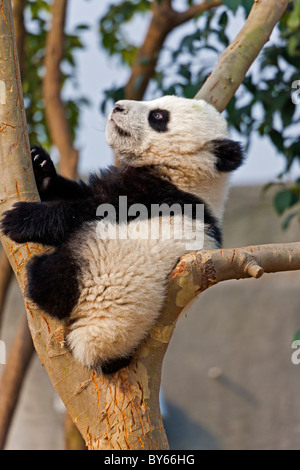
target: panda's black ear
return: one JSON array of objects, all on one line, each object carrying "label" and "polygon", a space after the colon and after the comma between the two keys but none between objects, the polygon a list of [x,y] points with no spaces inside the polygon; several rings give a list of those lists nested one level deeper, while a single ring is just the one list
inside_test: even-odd
[{"label": "panda's black ear", "polygon": [[213,152],[216,157],[216,167],[218,171],[223,172],[230,172],[236,170],[242,164],[244,160],[244,156],[243,149],[240,143],[229,139],[218,139],[210,141],[210,144]]}]

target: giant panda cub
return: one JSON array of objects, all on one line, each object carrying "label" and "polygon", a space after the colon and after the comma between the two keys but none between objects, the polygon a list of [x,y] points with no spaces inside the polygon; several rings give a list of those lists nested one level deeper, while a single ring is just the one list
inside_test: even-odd
[{"label": "giant panda cub", "polygon": [[[66,323],[66,344],[76,359],[89,368],[106,373],[112,373],[128,365],[133,354],[155,323],[163,306],[167,292],[167,277],[181,256],[191,250],[220,248],[222,240],[221,229],[224,206],[228,190],[229,173],[239,167],[243,159],[240,144],[229,139],[226,120],[207,102],[168,96],[152,101],[141,102],[123,100],[116,103],[107,120],[106,133],[107,141],[119,158],[120,167],[112,167],[90,176],[88,184],[68,180],[57,174],[50,156],[40,146],[32,149],[32,162],[41,202],[20,202],[4,214],[1,225],[4,234],[19,243],[36,242],[55,247],[53,252],[34,257],[28,264],[27,271],[28,280],[27,295],[44,312]],[[199,218],[197,208],[204,205],[204,214]],[[154,233],[149,227],[156,226]]]}]

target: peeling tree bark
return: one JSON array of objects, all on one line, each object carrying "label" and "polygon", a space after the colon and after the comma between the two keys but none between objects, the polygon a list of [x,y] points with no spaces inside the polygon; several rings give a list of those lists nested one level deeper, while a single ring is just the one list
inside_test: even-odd
[{"label": "peeling tree bark", "polygon": [[[55,387],[90,449],[168,449],[168,444],[159,409],[159,393],[162,362],[179,315],[198,293],[222,280],[250,276],[259,277],[264,272],[300,269],[300,243],[295,244],[254,247],[232,250],[216,250],[194,253],[183,258],[170,276],[170,287],[167,301],[157,324],[139,348],[131,365],[110,377],[98,376],[75,362],[64,346],[64,332],[61,324],[40,312],[25,299],[28,320],[35,347]],[[18,67],[15,50],[10,0],[2,0],[0,8],[0,84],[4,83],[6,92],[0,106],[0,164],[2,171],[2,179],[0,185],[0,212],[10,208],[13,203],[19,200],[39,200],[30,164],[29,149]],[[23,292],[26,284],[25,269],[26,262],[31,256],[47,249],[34,244],[17,245],[2,236],[2,242]]]}]

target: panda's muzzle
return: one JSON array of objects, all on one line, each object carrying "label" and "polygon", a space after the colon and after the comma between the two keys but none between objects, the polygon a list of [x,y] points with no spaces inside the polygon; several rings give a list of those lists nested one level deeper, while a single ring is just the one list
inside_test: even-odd
[{"label": "panda's muzzle", "polygon": [[[131,134],[127,131],[125,130],[117,124],[115,118],[114,120],[114,115],[115,111],[112,111],[111,118],[110,116],[110,121],[112,122],[117,133],[122,137],[131,137]],[[116,112],[118,112],[117,110]]]},{"label": "panda's muzzle", "polygon": [[120,136],[125,137],[131,137],[131,134],[123,129],[121,128],[115,123],[116,130]]}]

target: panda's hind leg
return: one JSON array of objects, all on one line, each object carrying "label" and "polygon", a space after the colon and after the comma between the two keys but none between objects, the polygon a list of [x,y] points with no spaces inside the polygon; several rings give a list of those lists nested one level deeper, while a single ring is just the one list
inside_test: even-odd
[{"label": "panda's hind leg", "polygon": [[27,264],[27,276],[28,280],[27,289],[27,295],[38,307],[46,313],[61,320],[69,317],[79,298],[80,293],[79,286],[80,267],[66,246],[62,245],[51,254],[44,254],[35,257]]},{"label": "panda's hind leg", "polygon": [[[132,357],[122,357],[120,358],[114,359],[106,361],[106,362],[101,364],[101,369],[104,374],[112,374],[118,371],[123,368],[128,366],[130,362]],[[97,371],[97,367],[95,370]]]}]

